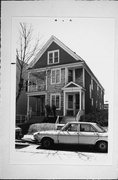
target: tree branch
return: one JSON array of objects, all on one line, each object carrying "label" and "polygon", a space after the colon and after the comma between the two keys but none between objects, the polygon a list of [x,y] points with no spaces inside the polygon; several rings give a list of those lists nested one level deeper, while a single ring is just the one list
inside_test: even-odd
[{"label": "tree branch", "polygon": [[32,46],[31,42],[32,38],[31,40],[32,34],[32,26],[28,27],[26,23],[20,23],[19,40],[19,48],[16,49],[16,54],[17,66],[20,72],[19,77],[18,89],[17,92],[16,100],[17,102],[19,98],[22,90],[23,90],[24,86],[24,73],[25,75],[27,65],[31,59],[32,59],[36,52],[38,48],[39,40],[39,38],[36,42],[34,46]]}]

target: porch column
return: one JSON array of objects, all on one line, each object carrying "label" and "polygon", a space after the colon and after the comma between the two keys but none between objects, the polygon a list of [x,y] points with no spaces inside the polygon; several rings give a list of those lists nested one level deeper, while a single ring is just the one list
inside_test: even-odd
[{"label": "porch column", "polygon": [[29,98],[30,98],[28,94],[27,99],[27,118],[29,114]]},{"label": "porch column", "polygon": [[66,94],[64,90],[64,99],[63,103],[64,107],[63,110],[64,112],[63,113],[65,117],[66,113]]},{"label": "porch column", "polygon": [[85,87],[85,70],[83,66],[83,87]]},{"label": "porch column", "polygon": [[85,92],[83,92],[83,110],[85,110]]},{"label": "porch column", "polygon": [[80,91],[79,95],[80,93],[80,110],[82,110],[82,92]]},{"label": "porch column", "polygon": [[30,72],[28,72],[28,79],[27,90],[29,93],[30,89],[30,85],[29,87],[30,81]]}]

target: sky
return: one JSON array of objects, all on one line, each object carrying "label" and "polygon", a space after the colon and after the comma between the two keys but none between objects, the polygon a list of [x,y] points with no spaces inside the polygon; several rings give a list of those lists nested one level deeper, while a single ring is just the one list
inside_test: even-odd
[{"label": "sky", "polygon": [[61,18],[41,17],[22,17],[18,18],[14,18],[13,20],[12,27],[12,34],[15,47],[18,43],[19,31],[18,32],[19,26],[19,22],[24,22],[32,26],[33,32],[32,41],[33,39],[35,41],[38,36],[40,40],[39,42],[41,48],[49,38],[53,35],[57,37],[60,40],[73,51],[77,53],[82,59],[86,60],[85,61],[92,71],[104,88],[105,90],[105,100],[109,101],[109,97],[111,92],[110,89],[111,84],[112,86],[114,67],[114,32],[115,34],[114,25],[114,20],[111,18],[70,18],[72,17],[65,18]]}]

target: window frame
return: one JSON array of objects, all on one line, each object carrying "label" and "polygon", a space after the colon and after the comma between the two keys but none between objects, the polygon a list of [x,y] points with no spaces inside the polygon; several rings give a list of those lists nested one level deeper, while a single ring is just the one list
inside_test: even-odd
[{"label": "window frame", "polygon": [[92,99],[92,92],[91,83],[89,86],[89,98]]},{"label": "window frame", "polygon": [[[57,50],[48,51],[48,56],[47,54],[48,59],[47,57],[48,61],[48,65],[58,64],[59,62],[59,56],[60,58],[59,53],[59,49]],[[56,51],[58,54],[58,62],[54,62],[55,58],[54,55]],[[49,62],[49,54],[52,54],[52,63]]]},{"label": "window frame", "polygon": [[61,94],[59,93],[51,93],[50,96],[50,105],[52,108],[52,96],[55,96],[55,105],[56,103],[56,96],[59,96],[59,108],[56,108],[56,110],[60,110],[61,108]]},{"label": "window frame", "polygon": [[[51,84],[60,84],[61,82],[61,68],[57,68],[55,69],[51,69]],[[56,82],[56,72],[55,75],[55,82],[52,81],[53,77],[52,79],[52,74],[54,70],[55,72],[58,71],[59,70],[60,77],[59,78],[59,82]]]},{"label": "window frame", "polygon": [[[73,124],[69,124],[69,125],[66,130],[66,131],[73,132],[78,132],[79,130],[79,124],[71,123]],[[75,128],[76,127],[76,129],[72,129],[73,127]],[[70,129],[69,130],[69,128],[70,128]],[[75,127],[74,127],[74,126],[75,126]]]},{"label": "window frame", "polygon": [[[95,127],[90,124],[80,124],[80,132],[93,133],[97,132],[98,131],[94,128]],[[89,126],[89,131],[82,131],[81,129],[81,125],[84,126]],[[90,131],[90,128],[94,129],[92,130],[94,131]]]}]

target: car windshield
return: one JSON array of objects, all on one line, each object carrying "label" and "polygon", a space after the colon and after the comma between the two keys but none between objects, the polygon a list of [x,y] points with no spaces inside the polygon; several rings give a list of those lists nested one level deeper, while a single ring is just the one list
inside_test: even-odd
[{"label": "car windshield", "polygon": [[98,132],[102,133],[105,132],[105,129],[100,126],[99,124],[96,124],[95,127],[96,128]]}]

